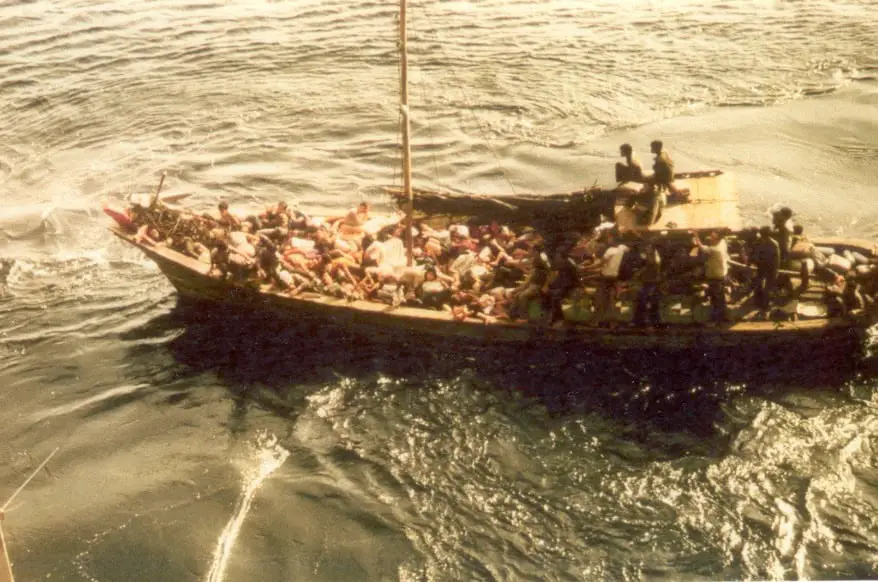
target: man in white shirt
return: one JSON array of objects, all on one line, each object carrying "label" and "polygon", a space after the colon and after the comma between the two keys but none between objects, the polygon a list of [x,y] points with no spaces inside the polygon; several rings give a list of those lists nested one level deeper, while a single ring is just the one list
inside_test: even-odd
[{"label": "man in white shirt", "polygon": [[715,323],[723,323],[728,321],[728,312],[725,293],[726,278],[728,274],[730,259],[724,234],[713,230],[709,236],[708,245],[703,244],[695,233],[694,238],[694,243],[705,257],[705,277],[708,283],[708,294],[711,306],[711,321]]},{"label": "man in white shirt", "polygon": [[629,248],[623,244],[616,243],[614,231],[607,231],[606,234],[608,247],[602,257],[600,265],[600,276],[595,304],[595,317],[597,322],[602,323],[608,320],[613,314],[616,300],[619,275],[623,259]]}]

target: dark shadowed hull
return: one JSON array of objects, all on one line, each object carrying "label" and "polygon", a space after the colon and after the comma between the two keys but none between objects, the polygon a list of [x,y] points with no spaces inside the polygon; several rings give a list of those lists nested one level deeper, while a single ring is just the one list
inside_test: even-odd
[{"label": "dark shadowed hull", "polygon": [[[418,218],[430,219],[471,221],[476,223],[487,224],[493,221],[512,227],[532,226],[547,236],[574,231],[589,231],[606,219],[617,215],[617,204],[623,203],[634,194],[625,187],[608,188],[591,187],[579,191],[551,194],[523,194],[485,195],[444,192],[419,189],[414,191],[413,209]],[[737,194],[732,176],[719,170],[711,170],[675,174],[675,180],[685,181],[690,191],[690,204],[682,205],[692,210],[681,217],[676,217],[668,211],[662,225],[672,219],[680,228],[701,229],[702,214],[711,226],[724,226],[734,229],[740,228],[737,206]],[[400,190],[388,189],[389,193],[404,209],[407,199]],[[672,204],[667,208],[679,206]]]},{"label": "dark shadowed hull", "polygon": [[498,349],[499,353],[516,357],[548,353],[571,360],[591,357],[602,352],[630,351],[632,358],[697,358],[697,365],[720,366],[730,362],[735,365],[764,362],[779,364],[788,357],[791,364],[823,364],[839,367],[860,352],[864,332],[871,322],[864,320],[821,319],[795,322],[743,322],[722,328],[694,325],[675,325],[655,331],[626,327],[610,329],[581,325],[558,329],[527,323],[498,322],[487,324],[476,320],[456,321],[444,312],[408,307],[393,308],[381,303],[340,299],[309,293],[291,297],[250,287],[235,286],[207,275],[207,265],[164,248],[154,248],[135,243],[131,236],[114,229],[116,235],[139,248],[154,261],[177,290],[182,304],[192,316],[221,314],[229,310],[280,319],[315,329],[333,327],[369,341],[389,341],[418,342],[443,350]]}]

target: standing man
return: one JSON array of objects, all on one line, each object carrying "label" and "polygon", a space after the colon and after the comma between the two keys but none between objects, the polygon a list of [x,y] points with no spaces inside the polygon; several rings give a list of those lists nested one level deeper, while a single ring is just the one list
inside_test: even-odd
[{"label": "standing man", "polygon": [[644,182],[643,170],[638,160],[633,155],[633,149],[630,144],[626,143],[620,146],[620,155],[625,158],[625,163],[619,162],[615,165],[616,180],[619,185],[626,182],[635,182],[640,183]]},{"label": "standing man", "polygon": [[704,245],[696,233],[693,237],[693,242],[706,258],[705,265],[705,275],[708,285],[708,291],[711,307],[711,321],[716,324],[728,322],[728,312],[725,293],[726,280],[728,273],[730,259],[724,234],[717,231],[712,231],[709,236],[708,245]]},{"label": "standing man", "polygon": [[633,321],[634,325],[638,327],[646,327],[657,326],[661,324],[660,308],[661,300],[660,284],[661,280],[661,258],[654,242],[650,241],[646,244],[642,257],[644,261],[644,265],[640,270],[637,277],[642,285],[637,296]]},{"label": "standing man", "polygon": [[674,192],[672,184],[674,177],[674,165],[667,151],[663,149],[663,144],[660,140],[651,141],[650,148],[655,158],[651,183],[652,189],[645,220],[647,226],[654,224],[658,221],[666,204],[668,192]]},{"label": "standing man", "polygon": [[530,273],[525,283],[519,287],[513,292],[516,300],[517,309],[516,314],[519,319],[528,319],[530,301],[535,298],[542,296],[543,291],[543,287],[547,284],[552,267],[548,257],[544,250],[542,243],[537,243],[532,249]]},{"label": "standing man", "polygon": [[663,142],[658,140],[653,140],[650,145],[651,152],[656,156],[653,167],[654,174],[653,177],[653,182],[657,187],[661,187],[669,190],[674,179],[674,165],[672,160],[667,151],[663,149]]},{"label": "standing man", "polygon": [[763,319],[767,317],[770,306],[770,298],[775,288],[781,259],[779,246],[772,236],[772,228],[764,225],[759,232],[759,236],[755,244],[751,261],[756,267],[756,276],[753,282],[755,303],[758,309],[757,318]]},{"label": "standing man", "polygon": [[774,232],[778,242],[780,255],[780,266],[786,267],[789,259],[789,253],[791,249],[794,225],[792,220],[793,212],[789,207],[784,206],[772,212],[772,221]]},{"label": "standing man", "polygon": [[617,243],[614,231],[608,230],[604,232],[606,237],[607,247],[598,266],[600,270],[600,279],[595,300],[595,320],[600,324],[612,324],[611,320],[615,315],[615,307],[618,291],[619,276],[623,259],[629,249],[625,244]]},{"label": "standing man", "polygon": [[569,255],[569,251],[559,248],[555,253],[552,266],[554,277],[550,279],[548,286],[548,294],[551,311],[551,323],[555,324],[564,320],[563,307],[563,301],[571,292],[579,286],[579,275],[578,266]]}]

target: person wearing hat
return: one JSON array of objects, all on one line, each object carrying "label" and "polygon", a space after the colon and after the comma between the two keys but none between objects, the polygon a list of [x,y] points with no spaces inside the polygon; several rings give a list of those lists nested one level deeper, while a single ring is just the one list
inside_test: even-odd
[{"label": "person wearing hat", "polygon": [[633,156],[633,149],[630,144],[626,143],[620,146],[620,155],[625,158],[625,163],[620,162],[616,163],[615,170],[615,175],[617,183],[621,184],[627,182],[636,182],[640,183],[644,182],[643,171],[640,162]]}]

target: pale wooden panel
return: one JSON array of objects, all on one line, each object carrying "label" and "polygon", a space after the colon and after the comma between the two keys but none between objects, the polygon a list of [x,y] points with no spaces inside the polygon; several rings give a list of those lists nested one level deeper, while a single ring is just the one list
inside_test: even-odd
[{"label": "pale wooden panel", "polygon": [[690,189],[689,201],[683,204],[673,204],[665,207],[661,217],[656,224],[648,226],[637,224],[637,211],[623,207],[617,207],[616,220],[621,230],[647,231],[652,232],[667,230],[706,230],[720,228],[739,230],[742,226],[738,205],[738,194],[733,175],[728,172],[714,176],[692,177],[674,182],[679,186],[684,185]]}]

